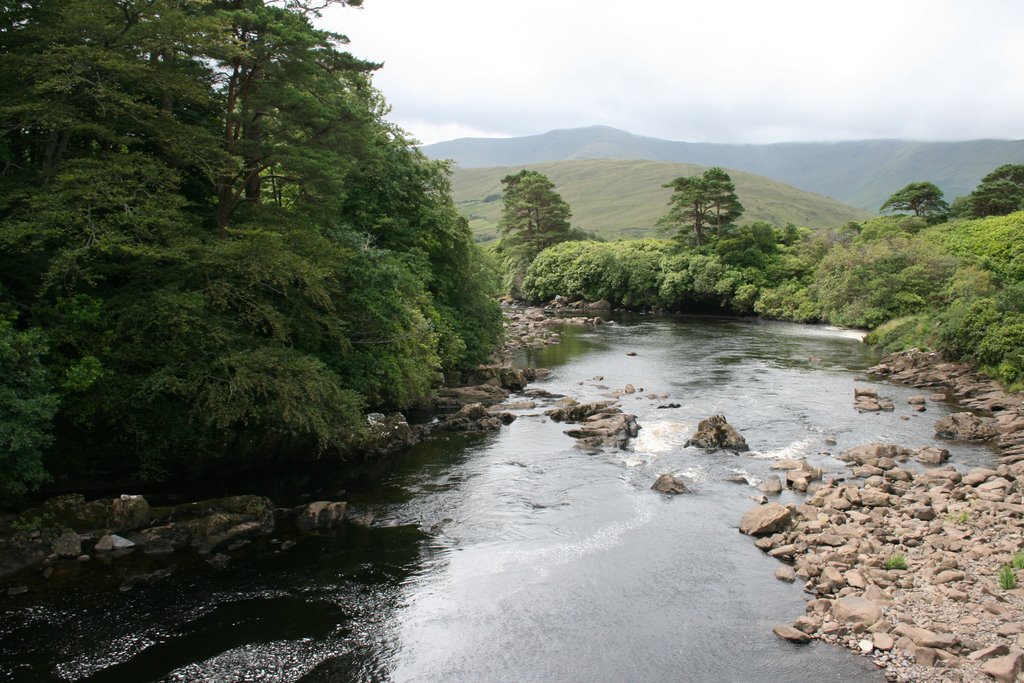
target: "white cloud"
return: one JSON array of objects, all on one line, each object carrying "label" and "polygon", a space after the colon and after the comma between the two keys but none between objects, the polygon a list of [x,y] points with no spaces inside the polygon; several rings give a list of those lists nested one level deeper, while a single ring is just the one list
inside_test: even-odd
[{"label": "white cloud", "polygon": [[364,9],[333,9],[325,18],[326,26],[350,36],[353,54],[386,64],[374,79],[394,109],[390,118],[426,143],[459,136],[527,135],[562,128],[604,123],[639,134],[678,140],[729,142],[761,142],[896,137],[917,139],[1024,138],[1023,42],[1017,36],[1024,23],[1024,4],[1016,0],[912,0],[841,3],[812,0],[720,0],[714,3],[586,0],[518,0],[513,3],[466,0],[365,0]]}]

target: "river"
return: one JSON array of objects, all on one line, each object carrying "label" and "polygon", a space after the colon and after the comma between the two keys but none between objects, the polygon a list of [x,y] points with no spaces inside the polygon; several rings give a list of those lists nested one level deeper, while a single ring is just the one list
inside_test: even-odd
[{"label": "river", "polygon": [[[780,641],[770,629],[803,613],[803,588],[773,578],[777,565],[735,528],[774,459],[805,456],[815,465],[840,474],[846,468],[828,454],[873,441],[949,447],[959,468],[993,462],[989,448],[938,442],[932,424],[954,406],[929,401],[927,413],[912,413],[905,400],[919,390],[879,384],[880,393],[896,402],[893,413],[859,414],[851,407],[856,376],[877,359],[852,333],[828,328],[739,319],[630,317],[596,328],[565,327],[562,344],[522,355],[518,362],[551,368],[552,376],[530,387],[591,401],[630,383],[639,391],[621,398],[624,411],[636,414],[643,430],[626,450],[580,451],[559,425],[542,416],[547,398],[497,433],[430,442],[412,449],[397,465],[349,490],[352,508],[375,516],[372,528],[350,526],[337,535],[305,538],[288,551],[257,547],[220,569],[183,554],[171,576],[123,591],[125,574],[165,565],[168,559],[131,557],[62,566],[52,578],[0,603],[0,677],[17,681],[649,681],[884,681],[869,660],[819,643],[801,647]],[[752,452],[738,456],[683,447],[700,419],[721,412],[747,439]],[[665,497],[649,489],[663,472],[679,473],[690,483],[691,495]],[[344,486],[325,469],[317,473],[316,487],[328,493]],[[290,484],[280,480],[266,486],[280,497]],[[786,491],[782,502],[799,500]]]}]

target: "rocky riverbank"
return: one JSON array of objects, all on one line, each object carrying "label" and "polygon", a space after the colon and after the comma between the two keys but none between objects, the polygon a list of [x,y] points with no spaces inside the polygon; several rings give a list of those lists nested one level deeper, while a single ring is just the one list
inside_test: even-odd
[{"label": "rocky riverbank", "polygon": [[[757,547],[784,563],[775,574],[781,581],[801,580],[812,597],[804,615],[775,629],[777,636],[800,644],[816,638],[871,657],[891,681],[1019,681],[1024,667],[1024,589],[1016,588],[1017,575],[1024,566],[1024,416],[1021,399],[962,365],[949,363],[937,355],[913,351],[888,357],[869,371],[875,376],[930,390],[933,400],[954,399],[970,410],[937,422],[936,432],[948,438],[992,441],[1004,454],[990,467],[961,471],[943,463],[948,455],[943,448],[911,449],[893,444],[870,444],[851,449],[838,456],[852,468],[853,481],[840,474],[806,487],[810,496],[798,506],[769,502],[751,509],[740,522],[740,530],[757,538]],[[864,409],[871,392],[855,391],[858,411]],[[924,410],[925,400],[914,398],[912,405]]]},{"label": "rocky riverbank", "polygon": [[[259,546],[271,552],[287,551],[302,534],[328,532],[347,523],[372,524],[369,519],[340,500],[322,500],[284,508],[265,497],[253,495],[233,496],[162,507],[153,506],[140,495],[123,495],[94,500],[75,494],[58,496],[16,515],[0,520],[0,578],[39,567],[43,578],[49,578],[61,563],[87,563],[94,559],[111,560],[135,553],[162,558],[188,551],[223,567],[235,552]],[[512,367],[508,361],[516,350],[558,343],[557,327],[567,324],[599,325],[602,319],[584,316],[561,317],[540,309],[507,308],[505,343],[496,363],[448,378],[445,385],[421,409],[435,416],[431,421],[411,425],[404,415],[371,413],[366,418],[366,432],[356,450],[359,458],[379,458],[398,453],[428,438],[459,432],[493,431],[516,420],[512,410],[531,409],[536,405],[530,396],[514,399],[513,394],[526,391],[527,384],[546,374],[544,369]],[[588,447],[624,444],[637,430],[635,418],[607,405],[577,419],[563,417],[567,422],[586,421],[573,435]],[[132,581],[156,580],[166,575],[167,568],[162,569]],[[5,590],[15,593],[27,590],[16,578]],[[564,399],[557,410],[573,410],[574,400]]]}]

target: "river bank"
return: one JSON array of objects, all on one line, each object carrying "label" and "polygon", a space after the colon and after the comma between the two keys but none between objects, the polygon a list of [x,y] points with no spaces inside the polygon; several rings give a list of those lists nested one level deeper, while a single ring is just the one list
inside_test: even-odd
[{"label": "river bank", "polygon": [[[93,500],[78,492],[55,496],[16,515],[9,515],[0,521],[0,579],[39,567],[44,580],[52,576],[54,567],[67,562],[86,563],[94,559],[113,560],[134,552],[169,558],[175,553],[190,550],[219,564],[226,564],[234,552],[259,546],[270,552],[287,551],[301,534],[328,532],[345,524],[369,525],[373,520],[338,498],[289,505],[250,493],[213,499],[191,500],[184,493],[172,496],[186,501],[165,505],[151,505],[145,496],[128,493]],[[436,394],[416,409],[433,418],[412,425],[402,413],[366,415],[366,434],[357,447],[356,460],[391,458],[428,438],[442,438],[450,434],[494,431],[516,419],[507,409],[523,408],[523,402],[508,404],[509,397],[544,375],[544,369],[512,367],[509,358],[520,348],[541,348],[558,342],[557,325],[601,325],[602,319],[584,316],[555,317],[539,309],[505,308],[505,338],[495,363],[449,378]],[[127,578],[125,586],[163,578],[162,568]],[[17,595],[29,589],[15,577],[7,592]],[[41,588],[38,581],[27,582]]]},{"label": "river bank", "polygon": [[[802,592],[771,577],[778,560],[756,552],[734,528],[771,465],[806,456],[812,466],[794,472],[779,501],[804,500],[797,487],[815,488],[814,471],[836,472],[843,465],[827,454],[875,440],[934,445],[934,419],[951,412],[948,401],[929,401],[923,414],[906,402],[914,391],[896,385],[870,384],[896,411],[860,414],[849,405],[854,376],[879,360],[852,336],[825,328],[726,318],[618,316],[613,325],[583,324],[542,332],[560,323],[542,311],[513,310],[538,329],[513,358],[516,368],[531,365],[550,369],[551,376],[514,394],[500,409],[518,418],[507,427],[475,434],[439,433],[394,459],[394,466],[366,490],[326,477],[308,479],[314,503],[323,491],[349,503],[341,527],[299,534],[295,517],[275,519],[275,531],[227,553],[225,568],[206,566],[217,555],[186,549],[163,555],[95,553],[90,561],[54,560],[51,580],[35,577],[27,594],[7,599],[5,643],[12,662],[34,661],[34,675],[15,680],[63,680],[102,670],[95,679],[196,680],[250,676],[255,680],[374,680],[365,671],[389,671],[381,680],[564,680],[624,680],[656,677],[673,665],[701,680],[877,682],[883,676],[870,660],[820,642],[808,648],[781,643],[770,631],[781,615],[803,612]],[[643,428],[627,447],[578,448],[549,410],[572,418],[610,400],[636,414]],[[750,450],[740,454],[685,445],[701,419],[722,411],[748,437]],[[948,444],[955,462],[983,467],[993,456],[984,447]],[[669,498],[649,489],[665,471],[679,478],[693,494]],[[28,621],[77,630],[61,643],[33,633]],[[263,676],[273,662],[282,662],[286,672],[277,678]],[[265,611],[278,608],[295,612],[268,623]],[[178,565],[169,578],[156,573],[157,563]],[[308,624],[270,637],[277,625]],[[281,510],[302,506],[271,496]],[[187,644],[201,641],[210,645],[195,654]],[[253,628],[218,629],[221,621]],[[45,678],[55,662],[60,676]]]},{"label": "river bank", "polygon": [[[771,503],[750,510],[740,523],[740,530],[758,538],[757,547],[785,563],[775,574],[782,581],[804,580],[805,590],[815,596],[792,624],[776,626],[777,636],[796,642],[818,639],[869,656],[891,681],[1019,681],[1024,663],[1024,590],[1016,587],[1015,562],[1024,567],[1024,505],[1024,414],[1021,397],[1004,392],[998,384],[977,375],[967,366],[947,362],[939,355],[914,351],[888,356],[868,371],[875,377],[931,391],[930,401],[953,400],[974,412],[955,413],[936,422],[936,432],[950,439],[984,440],[995,444],[1004,454],[990,467],[976,467],[964,472],[943,464],[949,453],[935,448],[912,449],[896,444],[868,444],[844,451],[837,457],[850,465],[854,481],[840,474],[809,490],[810,496],[799,505]],[[926,397],[911,397],[910,409],[925,410]]]}]

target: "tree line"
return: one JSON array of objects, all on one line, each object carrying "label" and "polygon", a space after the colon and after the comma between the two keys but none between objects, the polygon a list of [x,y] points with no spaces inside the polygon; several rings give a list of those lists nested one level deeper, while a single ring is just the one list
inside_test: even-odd
[{"label": "tree line", "polygon": [[344,36],[315,27],[318,12],[329,5],[358,5],[357,0],[20,0],[0,10],[0,295],[0,500],[11,500],[50,479],[79,478],[144,481],[190,477],[241,466],[347,452],[361,437],[364,411],[404,408],[432,392],[445,372],[485,360],[502,333],[491,270],[452,203],[447,166],[424,158],[405,134],[383,119],[388,107],[371,82],[377,65],[351,55]]},{"label": "tree line", "polygon": [[[743,210],[727,172],[719,168],[672,180],[664,186],[672,190],[666,214],[658,223],[672,238],[606,242],[570,238],[569,222],[561,220],[558,244],[538,243],[518,285],[520,295],[539,304],[560,295],[572,299],[607,300],[618,308],[751,315],[802,322],[821,322],[872,330],[869,341],[891,351],[913,347],[941,349],[955,358],[969,360],[1012,387],[1024,385],[1024,166],[1006,165],[986,175],[972,193],[947,205],[934,183],[914,182],[890,196],[881,209],[899,214],[847,225],[835,230],[815,230],[757,222],[738,225]],[[572,213],[551,185],[540,206],[558,205],[562,217]],[[501,225],[517,240],[530,242],[530,232],[518,232],[512,215],[506,214]]]}]

